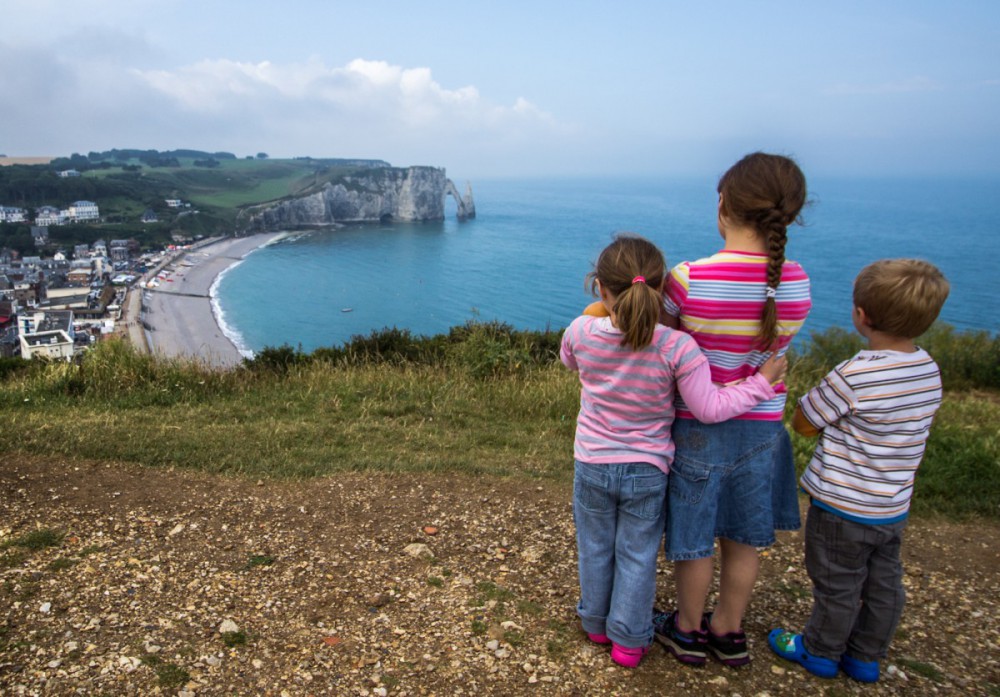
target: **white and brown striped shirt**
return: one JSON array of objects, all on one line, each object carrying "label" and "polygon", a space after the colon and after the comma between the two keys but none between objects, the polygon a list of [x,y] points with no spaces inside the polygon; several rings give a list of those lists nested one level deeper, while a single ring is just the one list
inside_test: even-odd
[{"label": "white and brown striped shirt", "polygon": [[916,471],[921,461],[934,415],[941,403],[942,391],[939,368],[927,352],[919,348],[914,352],[865,350],[839,365],[798,402],[802,413],[811,424],[822,431],[811,461],[801,479],[801,485],[817,505],[849,519],[870,524],[886,524],[904,519],[908,514]]}]

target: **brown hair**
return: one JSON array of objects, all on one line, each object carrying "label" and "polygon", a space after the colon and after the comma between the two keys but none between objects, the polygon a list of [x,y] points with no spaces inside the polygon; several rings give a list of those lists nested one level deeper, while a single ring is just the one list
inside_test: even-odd
[{"label": "brown hair", "polygon": [[666,265],[662,252],[653,244],[644,238],[626,233],[616,235],[612,243],[601,252],[594,269],[588,276],[592,293],[597,294],[597,282],[616,298],[613,309],[617,326],[623,333],[622,345],[638,351],[651,344],[662,305],[661,291]]},{"label": "brown hair", "polygon": [[[768,254],[767,287],[776,290],[781,282],[787,236],[787,226],[793,223],[801,224],[800,213],[806,201],[806,180],[798,165],[789,157],[756,152],[743,157],[720,178],[717,189],[721,197],[720,215],[733,222],[753,229],[764,238]],[[778,338],[778,321],[775,297],[766,297],[757,337],[760,345],[770,348]]]},{"label": "brown hair", "polygon": [[921,335],[933,324],[949,294],[950,288],[949,282],[938,268],[929,262],[916,259],[885,259],[869,264],[858,275],[854,283],[853,300],[855,306],[864,310],[871,327],[876,330],[895,336],[912,339]]}]

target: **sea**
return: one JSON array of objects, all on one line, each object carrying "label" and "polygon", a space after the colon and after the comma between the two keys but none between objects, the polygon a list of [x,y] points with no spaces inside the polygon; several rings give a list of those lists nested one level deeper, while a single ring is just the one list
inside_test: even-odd
[{"label": "sea", "polygon": [[[342,345],[353,337],[394,326],[427,337],[471,321],[501,321],[519,329],[560,330],[593,300],[584,281],[600,251],[618,231],[643,235],[661,247],[669,265],[714,254],[723,245],[716,226],[717,197],[714,178],[627,178],[504,179],[471,181],[478,217],[459,223],[453,201],[447,198],[445,221],[419,224],[369,224],[299,232],[258,249],[223,274],[213,287],[214,305],[224,331],[246,356],[267,347],[290,346],[306,351]],[[813,307],[803,331],[805,336],[836,326],[851,329],[851,287],[856,273],[869,262],[886,257],[916,257],[934,262],[951,281],[951,293],[939,319],[961,330],[1000,331],[1000,286],[997,263],[1000,246],[1000,179],[831,178],[810,180],[810,201],[803,213],[804,226],[791,226],[786,256],[803,264],[812,281]]]}]

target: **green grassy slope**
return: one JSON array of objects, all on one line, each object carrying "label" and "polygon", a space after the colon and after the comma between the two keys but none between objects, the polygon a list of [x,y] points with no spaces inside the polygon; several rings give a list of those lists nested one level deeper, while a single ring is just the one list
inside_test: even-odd
[{"label": "green grassy slope", "polygon": [[[100,238],[136,238],[146,250],[158,248],[171,242],[173,234],[180,232],[190,237],[230,234],[238,230],[240,217],[245,210],[257,205],[305,195],[318,190],[325,184],[351,174],[370,172],[373,161],[301,158],[295,159],[254,159],[169,157],[170,166],[153,166],[137,158],[112,157],[99,162],[100,168],[85,169],[92,161],[77,156],[83,176],[66,178],[56,177],[56,166],[0,167],[0,200],[31,208],[49,204],[62,208],[77,200],[94,200],[101,209],[102,222],[63,226],[48,253],[60,246],[93,242]],[[0,225],[0,246],[9,246],[25,254],[36,252],[30,236],[30,223]],[[149,208],[158,216],[158,223],[141,223],[142,214]],[[166,205],[166,199],[180,199],[191,206],[178,210]]]},{"label": "green grassy slope", "polygon": [[[140,463],[260,477],[308,477],[346,471],[441,471],[464,475],[488,474],[564,480],[572,476],[572,448],[579,393],[576,376],[559,364],[554,354],[558,333],[496,332],[489,326],[472,325],[429,340],[393,330],[357,338],[345,347],[303,355],[287,347],[264,350],[251,364],[231,372],[215,371],[190,363],[158,360],[134,353],[129,346],[114,341],[102,343],[78,365],[0,362],[0,417],[7,425],[0,452]],[[946,397],[934,425],[925,459],[916,478],[915,513],[1000,518],[1000,392],[996,386],[949,376],[956,362],[946,353],[938,357],[946,376]],[[788,376],[792,401],[814,384],[816,353],[798,355]],[[796,458],[801,471],[816,441],[794,435]],[[983,335],[980,344],[997,347],[1000,339]]]}]

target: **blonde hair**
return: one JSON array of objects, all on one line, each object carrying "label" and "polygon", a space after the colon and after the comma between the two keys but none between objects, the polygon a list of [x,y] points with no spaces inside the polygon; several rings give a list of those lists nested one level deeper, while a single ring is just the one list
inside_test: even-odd
[{"label": "blonde hair", "polygon": [[886,259],[877,261],[863,268],[855,280],[853,294],[853,304],[864,311],[872,328],[891,335],[913,339],[921,335],[933,324],[950,292],[949,282],[937,267],[926,261],[915,259]]},{"label": "blonde hair", "polygon": [[644,238],[626,233],[617,234],[612,243],[601,252],[594,269],[588,276],[592,293],[597,294],[597,282],[616,298],[613,310],[617,326],[623,333],[622,345],[637,350],[643,349],[651,344],[662,305],[662,296],[661,292],[666,265],[662,252],[653,244]]}]

